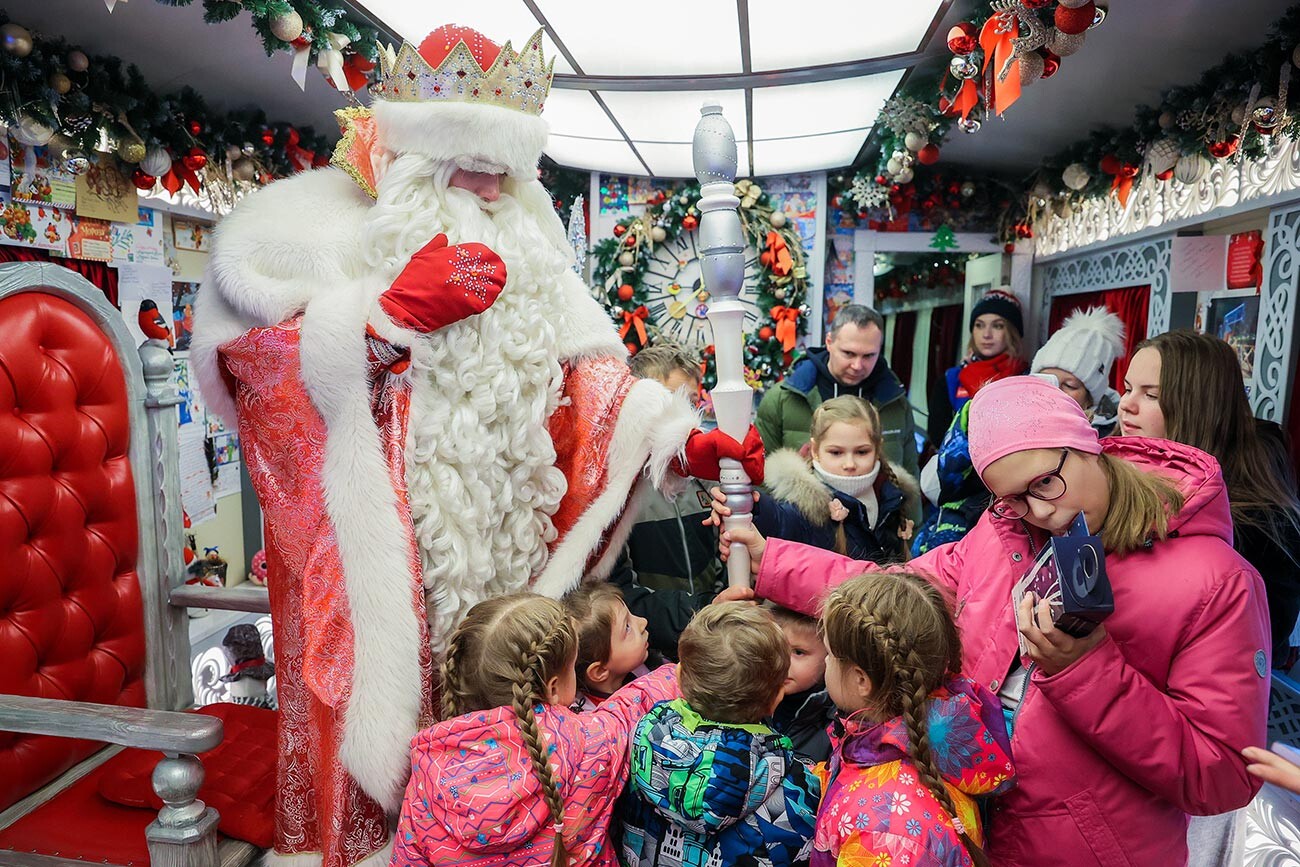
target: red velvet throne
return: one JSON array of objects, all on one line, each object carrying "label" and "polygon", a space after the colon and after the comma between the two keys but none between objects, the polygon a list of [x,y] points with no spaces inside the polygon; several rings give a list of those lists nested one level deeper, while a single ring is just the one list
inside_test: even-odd
[{"label": "red velvet throne", "polygon": [[[197,756],[221,745],[224,730],[248,735],[251,707],[181,714],[193,704],[186,604],[265,610],[265,591],[234,594],[221,600],[196,599],[184,589],[177,448],[176,394],[171,353],[161,344],[147,343],[137,350],[118,312],[93,284],[57,264],[0,264],[0,864],[55,867],[88,862],[175,867],[229,867],[252,859],[257,847],[225,839],[217,830],[221,815],[198,797],[205,769]],[[143,760],[140,785],[152,764],[152,788],[141,800],[164,806],[158,813],[105,799],[103,773],[116,769],[119,778]],[[274,746],[249,759],[274,762]],[[152,756],[123,747],[160,751]]]}]

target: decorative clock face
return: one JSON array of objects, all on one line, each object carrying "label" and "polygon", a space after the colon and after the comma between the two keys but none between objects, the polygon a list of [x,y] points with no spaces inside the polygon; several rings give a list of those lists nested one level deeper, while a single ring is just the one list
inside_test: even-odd
[{"label": "decorative clock face", "polygon": [[[666,338],[685,345],[704,345],[714,343],[712,329],[707,317],[710,295],[703,285],[700,259],[695,231],[683,231],[676,239],[657,245],[648,261],[642,282],[647,291],[646,305],[652,322]],[[749,333],[756,326],[759,316],[756,300],[760,264],[756,251],[747,248],[744,280],[739,298],[746,311],[744,330]]]}]

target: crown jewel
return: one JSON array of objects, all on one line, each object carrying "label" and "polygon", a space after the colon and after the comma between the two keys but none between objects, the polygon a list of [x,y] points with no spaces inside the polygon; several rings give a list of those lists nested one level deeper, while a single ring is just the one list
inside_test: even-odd
[{"label": "crown jewel", "polygon": [[[540,114],[551,84],[553,60],[548,64],[542,55],[541,28],[529,38],[523,51],[516,53],[508,40],[493,59],[489,56],[496,46],[480,34],[467,28],[445,28],[430,35],[418,50],[405,41],[395,53],[390,45],[380,49],[380,80],[375,89],[375,95],[387,101],[406,102],[450,101],[491,104],[535,115]],[[453,44],[435,69],[427,58],[436,59],[440,47],[434,44],[440,36]],[[476,53],[488,64],[486,70]]]}]

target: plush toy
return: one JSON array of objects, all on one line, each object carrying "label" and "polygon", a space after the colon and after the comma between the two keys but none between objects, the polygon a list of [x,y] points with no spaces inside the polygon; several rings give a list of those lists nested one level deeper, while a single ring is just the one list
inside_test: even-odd
[{"label": "plush toy", "polygon": [[230,672],[219,679],[228,684],[229,702],[251,705],[275,709],[275,704],[268,692],[268,681],[274,676],[274,665],[266,660],[260,634],[253,624],[240,624],[230,628],[222,642],[224,649],[231,662]]},{"label": "plush toy", "polygon": [[258,586],[267,586],[268,567],[265,548],[253,555],[250,565],[249,581]]},{"label": "plush toy", "polygon": [[191,563],[187,570],[190,577],[185,583],[189,584],[199,584],[212,587],[224,587],[228,564],[220,555],[218,546],[204,548],[204,557]]}]

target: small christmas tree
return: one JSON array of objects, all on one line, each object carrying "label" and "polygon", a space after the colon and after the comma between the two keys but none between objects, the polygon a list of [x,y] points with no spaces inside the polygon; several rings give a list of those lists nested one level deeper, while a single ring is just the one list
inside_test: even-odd
[{"label": "small christmas tree", "polygon": [[955,235],[951,227],[945,224],[938,229],[928,246],[941,252],[945,252],[949,250],[956,249],[958,245]]}]

